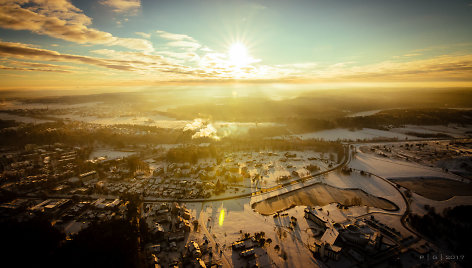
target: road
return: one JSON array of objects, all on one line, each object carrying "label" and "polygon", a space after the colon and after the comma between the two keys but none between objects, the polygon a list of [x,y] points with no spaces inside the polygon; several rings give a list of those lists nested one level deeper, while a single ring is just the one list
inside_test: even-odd
[{"label": "road", "polygon": [[[204,221],[203,212],[200,216],[199,221],[199,228],[201,228],[201,229],[207,237],[209,241],[213,246],[216,251],[215,255],[214,253],[213,256],[214,259],[214,256],[218,256],[218,249],[222,248],[221,247],[221,244],[220,246],[217,250],[216,246],[216,242],[213,237],[208,230],[206,226],[207,222],[208,221]],[[224,251],[223,250],[221,261],[222,259],[224,263],[223,267],[232,267],[226,256]],[[202,203],[202,211],[204,205]]]}]

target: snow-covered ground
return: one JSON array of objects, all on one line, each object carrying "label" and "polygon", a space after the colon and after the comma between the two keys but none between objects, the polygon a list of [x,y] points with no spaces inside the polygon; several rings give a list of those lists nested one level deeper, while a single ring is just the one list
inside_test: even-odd
[{"label": "snow-covered ground", "polygon": [[[462,181],[463,178],[454,174],[446,172],[439,168],[423,166],[418,164],[399,160],[394,160],[362,152],[358,150],[358,152],[349,164],[350,167],[357,169],[366,171],[385,178],[401,178],[424,177],[436,177],[458,181]],[[336,173],[331,173],[326,176],[326,182],[339,187],[357,187],[365,190],[365,191],[378,196],[382,196],[394,202],[401,207],[403,212],[404,204],[400,195],[393,187],[386,184],[386,182],[373,176],[369,177],[367,176],[353,175],[341,177]],[[422,215],[426,213],[424,205],[428,205],[435,208],[437,212],[441,212],[446,208],[461,205],[472,205],[472,196],[455,196],[447,200],[441,201],[431,200],[412,192],[412,196],[411,209],[413,213]]]},{"label": "snow-covered ground", "polygon": [[123,151],[112,150],[106,149],[98,149],[96,150],[95,150],[90,154],[89,159],[93,160],[93,159],[101,157],[105,157],[108,160],[116,159],[118,158],[122,158],[135,154],[135,152]]},{"label": "snow-covered ground", "polygon": [[354,171],[349,175],[345,175],[338,171],[329,173],[324,177],[323,177],[322,181],[328,184],[339,188],[350,189],[359,189],[363,190],[368,193],[378,197],[382,197],[396,204],[399,208],[398,214],[404,213],[406,207],[402,197],[400,193],[390,184],[379,178],[375,176],[367,176],[369,175],[361,176],[358,172]]},{"label": "snow-covered ground", "polygon": [[66,119],[74,121],[79,121],[89,123],[104,125],[130,124],[133,125],[141,125],[154,126],[166,128],[182,128],[186,126],[191,121],[183,120],[178,120],[168,117],[160,115],[148,116],[139,116],[135,117],[131,116],[104,117],[90,116],[83,116],[76,114],[66,114],[62,115],[55,115],[56,118]]},{"label": "snow-covered ground", "polygon": [[[243,199],[231,200],[218,202],[198,203],[187,203],[186,207],[191,210],[191,215],[200,221],[200,233],[192,233],[193,237],[189,238],[199,241],[203,241],[203,237],[208,236],[207,233],[211,236],[210,243],[215,242],[224,247],[223,254],[221,258],[226,260],[233,267],[246,267],[246,261],[238,256],[238,252],[231,249],[231,243],[239,240],[241,236],[240,230],[243,233],[265,232],[265,237],[273,240],[265,249],[257,250],[259,266],[264,267],[316,267],[324,265],[313,258],[311,252],[307,249],[308,240],[311,235],[308,224],[304,216],[304,207],[299,207],[288,210],[288,216],[275,218],[268,216],[263,216],[255,212],[251,209],[249,197]],[[298,225],[293,231],[289,230],[290,216],[296,217]],[[287,259],[285,260],[280,256],[282,252],[286,252]],[[279,252],[274,249],[275,245],[280,247]],[[223,209],[224,217],[220,216]]]},{"label": "snow-covered ground", "polygon": [[[104,125],[113,125],[122,124],[139,125],[154,126],[163,128],[181,129],[194,121],[192,120],[180,120],[162,115],[142,116],[126,116],[106,117],[102,117],[69,113],[70,114],[54,115],[50,115],[58,118],[89,123]],[[250,128],[274,126],[278,124],[267,122],[252,123],[246,122],[236,122],[215,121],[212,124],[221,136],[225,136],[224,134],[245,134]]]},{"label": "snow-covered ground", "polygon": [[444,209],[461,205],[472,205],[472,196],[455,196],[447,200],[441,201],[432,200],[424,197],[415,193],[412,193],[412,198],[411,207],[412,213],[423,215],[427,213],[427,211],[424,206],[428,205],[435,208],[436,213],[441,213]]},{"label": "snow-covered ground", "polygon": [[[231,161],[241,167],[241,169],[246,169],[252,179],[257,175],[261,176],[260,182],[256,182],[257,187],[262,188],[269,188],[279,184],[278,179],[284,176],[288,176],[291,178],[280,182],[289,182],[312,174],[306,168],[308,165],[315,165],[321,169],[312,173],[316,173],[329,169],[329,163],[336,164],[328,160],[331,154],[324,154],[317,152],[306,150],[308,151],[289,151],[290,155],[295,153],[296,157],[290,158],[284,158],[284,152],[275,152],[276,154],[269,155],[270,152],[254,153],[236,153],[231,157]],[[294,171],[299,175],[293,175]],[[286,159],[283,161],[280,159]]]},{"label": "snow-covered ground", "polygon": [[[256,248],[258,263],[260,267],[325,267],[327,265],[315,259],[307,247],[314,242],[314,234],[318,234],[312,222],[304,218],[304,212],[305,206],[299,206],[286,210],[283,215],[275,218],[271,216],[263,216],[253,211],[250,205],[250,198],[215,202],[197,203],[186,203],[185,206],[190,210],[192,219],[198,219],[200,227],[198,232],[192,232],[188,240],[193,240],[201,243],[206,237],[210,242],[210,246],[215,248],[217,242],[223,254],[217,254],[216,258],[223,264],[227,263],[233,267],[245,267],[247,262],[238,256],[238,252],[231,249],[231,244],[241,239],[241,234],[248,233],[253,234],[261,231],[265,232],[265,239],[269,238],[273,241],[263,248]],[[369,210],[365,207],[352,207],[348,209],[338,209],[335,203],[317,208],[322,208],[321,212],[330,223],[337,222],[347,224],[352,223],[356,218],[367,214]],[[343,267],[343,265],[352,265],[348,259],[341,257],[341,261],[335,262],[329,261],[330,267]],[[292,215],[297,219],[297,223],[293,230],[289,228]],[[286,252],[287,260],[281,258],[282,252]],[[403,229],[395,224],[395,228],[403,233]],[[276,244],[281,248],[278,252],[274,249]],[[399,216],[392,215],[392,220]]]},{"label": "snow-covered ground", "polygon": [[455,138],[465,138],[471,136],[467,132],[472,131],[472,125],[462,126],[451,124],[447,126],[439,125],[431,125],[423,126],[411,125],[407,125],[401,128],[394,128],[390,129],[391,132],[402,133],[404,134],[409,133],[433,134],[444,134],[449,135]]},{"label": "snow-covered ground", "polygon": [[346,117],[357,117],[368,116],[373,115],[383,110],[380,109],[378,110],[371,110],[359,112],[346,115]]},{"label": "snow-covered ground", "polygon": [[375,156],[375,155],[364,153],[358,150],[355,158],[350,162],[350,166],[357,169],[367,171],[369,172],[385,178],[417,177],[439,177],[461,181],[463,178],[454,174],[445,172],[440,168],[423,166],[415,163]]},{"label": "snow-covered ground", "polygon": [[413,140],[421,138],[414,135],[413,133],[424,134],[444,134],[449,135],[455,138],[461,138],[470,137],[472,129],[472,125],[462,126],[450,124],[452,125],[444,126],[438,125],[426,126],[406,125],[405,127],[397,128],[393,128],[389,130],[382,130],[366,128],[359,130],[352,130],[344,128],[338,128],[313,132],[280,137],[274,137],[279,139],[285,137],[289,138],[312,139],[321,139],[329,141],[343,140],[348,141],[358,141],[380,139],[384,139]]},{"label": "snow-covered ground", "polygon": [[403,133],[366,128],[359,130],[351,130],[343,128],[338,128],[334,129],[320,131],[295,135],[291,135],[287,137],[290,137],[304,139],[321,139],[329,141],[343,140],[350,141],[355,141],[370,140],[384,138],[389,139],[396,138],[400,140],[411,139],[415,139],[418,137],[403,134]]},{"label": "snow-covered ground", "polygon": [[405,228],[401,223],[401,216],[399,215],[393,215],[381,213],[373,213],[374,218],[384,224],[390,227],[392,227],[399,231],[402,237],[407,237],[413,234]]}]

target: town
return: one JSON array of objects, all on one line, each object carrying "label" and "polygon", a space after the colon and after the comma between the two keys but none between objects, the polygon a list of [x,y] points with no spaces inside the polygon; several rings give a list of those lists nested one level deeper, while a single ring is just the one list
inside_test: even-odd
[{"label": "town", "polygon": [[[452,196],[470,194],[467,164],[441,162],[443,166],[437,168],[423,167],[416,156],[424,151],[415,149],[432,145],[439,160],[452,152],[459,159],[466,159],[472,152],[470,138],[455,141],[397,141],[350,144],[346,143],[318,141],[268,141],[258,148],[220,143],[177,144],[172,146],[133,145],[122,148],[98,147],[57,143],[46,145],[26,144],[22,148],[7,146],[1,148],[1,184],[2,202],[0,212],[4,223],[13,220],[24,223],[40,218],[46,221],[68,241],[78,240],[83,231],[116,221],[130,223],[129,228],[135,229],[136,262],[145,267],[247,267],[290,266],[301,259],[314,265],[342,267],[351,265],[395,267],[429,262],[424,258],[443,252],[437,245],[413,228],[408,217],[413,212],[426,214],[435,202],[426,202],[418,193],[434,200],[441,194],[430,191],[425,196],[419,189],[393,177],[396,163],[386,169],[379,166],[390,163],[383,161],[408,161],[412,164],[404,172],[427,175],[423,169],[429,169],[429,177],[439,174],[450,178],[448,193]],[[362,165],[363,160],[371,158],[372,168]],[[455,255],[457,261],[463,261],[465,255]],[[414,211],[411,206],[423,206]],[[448,148],[444,152],[437,148]],[[459,202],[470,202],[469,198]]]}]

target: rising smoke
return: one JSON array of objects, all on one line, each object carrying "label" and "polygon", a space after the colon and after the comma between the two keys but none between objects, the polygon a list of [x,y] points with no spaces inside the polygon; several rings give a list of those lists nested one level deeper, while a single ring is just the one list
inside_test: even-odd
[{"label": "rising smoke", "polygon": [[195,118],[193,122],[186,125],[183,129],[185,131],[194,131],[196,132],[192,135],[192,139],[198,138],[202,138],[207,137],[216,140],[220,140],[220,138],[217,133],[216,129],[209,120],[202,119],[200,118]]}]

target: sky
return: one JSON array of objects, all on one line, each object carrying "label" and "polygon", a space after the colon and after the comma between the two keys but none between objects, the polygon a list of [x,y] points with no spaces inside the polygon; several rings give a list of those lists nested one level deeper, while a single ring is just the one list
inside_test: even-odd
[{"label": "sky", "polygon": [[258,85],[293,88],[381,86],[400,87],[472,87],[472,0],[398,0],[392,1],[370,0],[194,0],[101,0],[97,1],[39,0],[1,0],[0,8],[0,90],[21,90],[68,89],[77,91],[104,88],[144,88],[166,86]]}]

